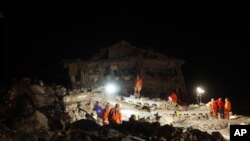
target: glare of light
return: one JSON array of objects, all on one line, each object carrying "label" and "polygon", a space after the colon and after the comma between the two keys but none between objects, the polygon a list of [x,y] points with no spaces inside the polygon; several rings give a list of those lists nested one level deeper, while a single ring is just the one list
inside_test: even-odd
[{"label": "glare of light", "polygon": [[117,92],[118,90],[117,86],[114,84],[112,83],[110,83],[105,86],[105,90],[107,94],[113,94]]},{"label": "glare of light", "polygon": [[196,90],[198,94],[203,94],[205,91],[203,88],[199,87],[198,86]]}]

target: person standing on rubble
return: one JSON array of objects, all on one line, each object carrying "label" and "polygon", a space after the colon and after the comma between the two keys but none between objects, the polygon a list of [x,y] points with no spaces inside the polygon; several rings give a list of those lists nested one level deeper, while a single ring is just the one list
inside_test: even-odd
[{"label": "person standing on rubble", "polygon": [[229,113],[230,113],[232,109],[231,108],[231,103],[228,98],[225,98],[224,114],[225,118],[225,119],[229,119],[230,115]]},{"label": "person standing on rubble", "polygon": [[109,117],[110,107],[110,103],[108,102],[103,112],[103,125],[108,125],[109,123]]},{"label": "person standing on rubble", "polygon": [[143,81],[140,75],[138,74],[135,81],[134,88],[134,93],[135,97],[140,97],[141,94],[140,93],[142,88],[143,82]]},{"label": "person standing on rubble", "polygon": [[213,113],[213,115],[216,119],[218,116],[218,108],[217,103],[214,99],[213,97],[211,100],[211,105]]},{"label": "person standing on rubble", "polygon": [[115,107],[110,110],[109,115],[109,123],[114,125],[115,124],[121,124],[122,122],[122,115],[120,109],[120,105],[118,104],[116,104]]},{"label": "person standing on rubble", "polygon": [[209,101],[208,106],[210,113],[211,117],[213,114],[213,107],[212,103],[214,99],[212,98],[210,102]]},{"label": "person standing on rubble", "polygon": [[224,103],[222,99],[223,98],[219,98],[217,101],[218,108],[219,112],[219,117],[223,119],[224,117]]},{"label": "person standing on rubble", "polygon": [[176,91],[173,91],[168,98],[170,102],[171,101],[175,103],[177,103],[178,98],[175,92]]}]

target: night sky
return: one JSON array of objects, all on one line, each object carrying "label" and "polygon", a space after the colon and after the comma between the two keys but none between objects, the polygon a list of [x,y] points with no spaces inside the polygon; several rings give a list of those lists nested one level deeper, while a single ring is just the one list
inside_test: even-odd
[{"label": "night sky", "polygon": [[206,91],[204,99],[208,100],[212,97],[218,98],[227,96],[234,100],[232,104],[246,106],[249,100],[249,52],[246,46],[247,37],[250,23],[246,8],[249,3],[229,2],[185,2],[181,3],[173,2],[136,2],[131,3],[121,2],[94,2],[49,3],[41,2],[7,3],[0,3],[1,32],[1,86],[14,78],[33,77],[44,80],[46,82],[54,82],[63,84],[67,84],[67,78],[65,70],[60,65],[61,59],[83,58],[87,58],[103,47],[107,47],[120,41],[125,40],[136,46],[144,48],[150,48],[167,55],[176,57],[187,61],[183,66],[183,72],[187,86],[190,95],[196,95],[194,90],[197,85],[203,86]]}]

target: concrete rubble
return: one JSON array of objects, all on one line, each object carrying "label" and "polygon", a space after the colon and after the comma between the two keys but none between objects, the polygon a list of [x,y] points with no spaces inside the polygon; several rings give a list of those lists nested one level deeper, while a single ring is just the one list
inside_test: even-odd
[{"label": "concrete rubble", "polygon": [[[112,95],[110,96],[106,95],[99,89],[94,91],[90,91],[83,89],[69,91],[64,87],[60,85],[56,86],[42,85],[29,79],[24,79],[5,89],[1,89],[0,110],[1,117],[0,120],[0,140],[3,141],[60,141],[83,140],[83,141],[102,140],[142,141],[147,140],[160,140],[164,141],[173,140],[183,140],[187,141],[196,140],[217,140],[215,141],[229,140],[229,124],[250,124],[250,117],[239,116],[235,119],[230,120],[218,119],[209,116],[209,112],[205,104],[201,106],[196,105],[182,106],[165,100],[144,98],[136,98],[132,96],[126,97]],[[106,102],[110,102],[113,107],[118,102],[121,106],[121,111],[123,115],[123,124],[116,126],[102,126],[102,120],[93,109],[97,100],[102,108],[105,106]],[[138,121],[130,120],[131,115],[138,115]]]}]

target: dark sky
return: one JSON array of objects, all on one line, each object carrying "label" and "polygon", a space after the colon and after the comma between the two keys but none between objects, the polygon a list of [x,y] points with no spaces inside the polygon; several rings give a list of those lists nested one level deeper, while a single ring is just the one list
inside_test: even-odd
[{"label": "dark sky", "polygon": [[249,97],[249,62],[248,51],[246,44],[249,27],[249,14],[247,14],[247,6],[250,3],[228,2],[185,2],[181,3],[173,2],[140,2],[132,3],[118,2],[108,3],[104,2],[100,3],[89,2],[53,3],[36,2],[12,3],[0,3],[1,11],[1,82],[4,83],[12,78],[26,76],[32,76],[49,81],[53,80],[58,81],[65,81],[66,77],[58,62],[64,58],[74,58],[76,57],[87,58],[101,47],[107,47],[122,40],[126,40],[135,45],[141,47],[149,47],[159,51],[167,55],[176,57],[187,61],[183,67],[183,72],[189,92],[194,95],[194,88],[198,85],[202,85],[206,90],[206,98],[225,96],[235,97],[243,99],[247,101],[246,97]]}]

